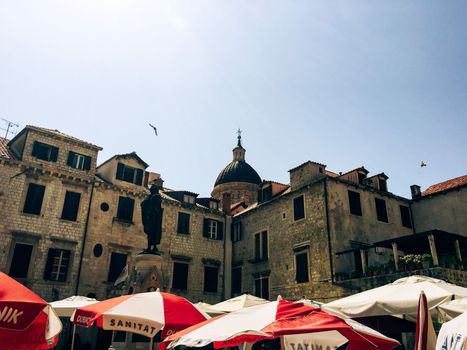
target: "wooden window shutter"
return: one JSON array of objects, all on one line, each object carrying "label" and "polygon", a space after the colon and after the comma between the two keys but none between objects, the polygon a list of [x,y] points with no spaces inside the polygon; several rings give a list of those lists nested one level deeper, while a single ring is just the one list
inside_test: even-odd
[{"label": "wooden window shutter", "polygon": [[262,253],[261,257],[263,260],[267,260],[268,258],[268,235],[267,231],[265,231],[261,233],[262,237]]},{"label": "wooden window shutter", "polygon": [[255,234],[255,259],[256,261],[260,260],[261,256],[260,243],[260,233],[256,233],[258,234]]},{"label": "wooden window shutter", "polygon": [[37,157],[38,155],[38,143],[39,142],[35,141],[34,140],[31,154],[33,157]]},{"label": "wooden window shutter", "polygon": [[121,180],[123,179],[124,167],[125,167],[124,164],[120,163],[118,163],[117,168],[116,179]]},{"label": "wooden window shutter", "polygon": [[91,168],[91,157],[87,156],[85,156],[84,161],[84,170],[88,170],[88,172]]},{"label": "wooden window shutter", "polygon": [[143,170],[141,169],[136,169],[136,175],[135,184],[138,185],[142,185],[143,175]]},{"label": "wooden window shutter", "polygon": [[223,222],[219,221],[217,223],[217,239],[219,240],[223,240]]},{"label": "wooden window shutter", "polygon": [[50,248],[48,251],[46,266],[44,272],[44,279],[49,280],[51,277],[51,272],[56,249]]},{"label": "wooden window shutter", "polygon": [[206,219],[206,217],[203,221],[203,237],[209,237],[209,219]]},{"label": "wooden window shutter", "polygon": [[52,145],[51,150],[50,157],[50,161],[56,162],[58,158],[58,154],[59,150],[57,147],[53,147]]},{"label": "wooden window shutter", "polygon": [[75,153],[71,151],[69,151],[67,160],[67,164],[68,166],[72,166],[73,165],[73,161],[75,156]]}]

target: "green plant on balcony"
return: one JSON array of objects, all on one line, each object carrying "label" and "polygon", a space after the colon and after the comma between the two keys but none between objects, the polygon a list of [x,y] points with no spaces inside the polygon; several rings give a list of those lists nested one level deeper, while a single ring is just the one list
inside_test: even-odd
[{"label": "green plant on balcony", "polygon": [[408,254],[401,257],[400,256],[400,261],[401,269],[404,270],[410,271],[423,268],[422,262],[423,260],[422,255],[412,254]]}]

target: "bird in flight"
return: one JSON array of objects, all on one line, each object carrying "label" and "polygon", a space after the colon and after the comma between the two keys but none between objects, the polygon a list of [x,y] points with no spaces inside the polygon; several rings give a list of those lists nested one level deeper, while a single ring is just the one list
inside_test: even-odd
[{"label": "bird in flight", "polygon": [[427,165],[422,159],[420,166],[421,167],[426,167]]},{"label": "bird in flight", "polygon": [[157,128],[150,123],[148,123],[151,128],[153,128],[154,131],[156,136],[158,136],[157,129]]}]

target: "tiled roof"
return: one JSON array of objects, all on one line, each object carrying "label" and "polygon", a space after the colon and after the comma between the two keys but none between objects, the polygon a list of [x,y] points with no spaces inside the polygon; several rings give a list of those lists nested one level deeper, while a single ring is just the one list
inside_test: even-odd
[{"label": "tiled roof", "polygon": [[7,148],[7,143],[10,141],[2,137],[0,137],[0,156],[11,158],[13,158],[12,154],[9,151],[8,146]]},{"label": "tiled roof", "polygon": [[31,125],[28,125],[24,128],[27,129],[34,130],[40,132],[51,134],[60,137],[69,139],[89,146],[95,148],[99,150],[102,150],[102,148],[96,145],[87,142],[72,136],[66,134],[59,131],[59,130],[40,127],[35,126]]},{"label": "tiled roof", "polygon": [[449,190],[462,186],[467,184],[467,175],[465,175],[452,179],[433,185],[429,187],[424,191],[422,192],[422,196],[427,196],[432,194]]}]

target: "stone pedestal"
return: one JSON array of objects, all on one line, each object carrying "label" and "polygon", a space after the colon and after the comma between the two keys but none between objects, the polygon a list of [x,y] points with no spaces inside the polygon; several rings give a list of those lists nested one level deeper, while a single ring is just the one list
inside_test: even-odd
[{"label": "stone pedestal", "polygon": [[149,254],[140,254],[135,257],[135,272],[133,282],[132,284],[133,288],[133,293],[138,293],[143,292],[154,291],[158,289],[163,292],[162,269],[162,259],[161,255]]}]

